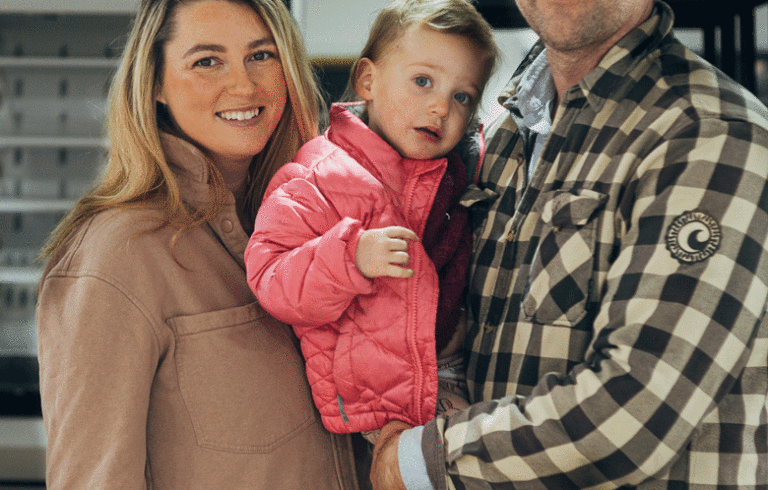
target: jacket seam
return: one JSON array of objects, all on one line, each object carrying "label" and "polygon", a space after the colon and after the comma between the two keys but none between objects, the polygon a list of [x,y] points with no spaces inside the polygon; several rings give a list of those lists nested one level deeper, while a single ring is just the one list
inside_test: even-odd
[{"label": "jacket seam", "polygon": [[75,272],[57,272],[51,273],[43,280],[43,284],[52,279],[92,279],[106,284],[113,288],[126,298],[142,315],[152,327],[156,346],[159,352],[160,342],[160,322],[154,321],[151,316],[146,313],[147,309],[139,299],[119,281],[112,277],[86,269]]}]

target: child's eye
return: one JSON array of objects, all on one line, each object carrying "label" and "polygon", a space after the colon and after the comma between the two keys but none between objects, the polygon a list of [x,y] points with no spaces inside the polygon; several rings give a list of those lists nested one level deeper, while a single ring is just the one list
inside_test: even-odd
[{"label": "child's eye", "polygon": [[194,66],[210,67],[216,64],[217,64],[217,62],[214,58],[208,57],[199,60],[194,63]]},{"label": "child's eye", "polygon": [[418,86],[422,87],[427,88],[431,87],[432,83],[431,80],[426,77],[423,77],[419,76],[421,77],[416,77],[414,81]]},{"label": "child's eye", "polygon": [[469,95],[465,93],[457,93],[454,97],[460,104],[464,105],[468,105],[471,101],[471,99]]}]

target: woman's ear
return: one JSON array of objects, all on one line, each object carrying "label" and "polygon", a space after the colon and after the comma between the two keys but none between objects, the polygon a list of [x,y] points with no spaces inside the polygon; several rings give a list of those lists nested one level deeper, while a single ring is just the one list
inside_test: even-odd
[{"label": "woman's ear", "polygon": [[155,99],[156,101],[161,103],[167,105],[167,102],[163,92],[162,87],[158,86],[159,87],[156,87],[154,91],[155,93]]},{"label": "woman's ear", "polygon": [[368,58],[361,58],[358,63],[356,69],[355,90],[359,97],[365,101],[370,101],[373,96],[373,86],[377,73],[376,67],[373,61]]}]

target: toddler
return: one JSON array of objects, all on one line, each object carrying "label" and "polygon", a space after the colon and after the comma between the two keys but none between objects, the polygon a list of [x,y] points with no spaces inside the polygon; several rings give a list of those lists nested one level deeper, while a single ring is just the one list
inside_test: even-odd
[{"label": "toddler", "polygon": [[[374,23],[367,44],[351,72],[349,85],[361,101],[332,105],[328,131],[306,144],[273,178],[256,219],[255,229],[245,253],[248,282],[262,306],[275,317],[292,325],[300,340],[314,400],[327,429],[339,433],[375,431],[394,418],[415,426],[428,422],[438,412],[466,406],[459,348],[462,342],[465,280],[471,256],[471,234],[466,211],[458,202],[466,184],[468,170],[454,149],[467,133],[486,83],[499,57],[489,26],[468,0],[398,0],[381,11]],[[478,160],[467,163],[475,170]]]}]

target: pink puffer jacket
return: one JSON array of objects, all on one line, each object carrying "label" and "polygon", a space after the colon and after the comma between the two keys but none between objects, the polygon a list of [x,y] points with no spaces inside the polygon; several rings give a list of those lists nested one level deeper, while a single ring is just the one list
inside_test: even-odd
[{"label": "pink puffer jacket", "polygon": [[275,317],[294,326],[301,343],[313,396],[326,428],[338,433],[374,430],[395,419],[419,426],[434,418],[437,386],[434,320],[438,301],[438,276],[421,243],[409,243],[410,265],[416,273],[410,279],[380,278],[370,280],[361,275],[354,263],[357,241],[364,230],[394,225],[405,226],[421,236],[448,160],[406,160],[341,104],[332,106],[330,130],[306,144],[292,162],[281,169],[271,183],[256,221],[256,227],[245,253],[248,282],[264,308]]}]

